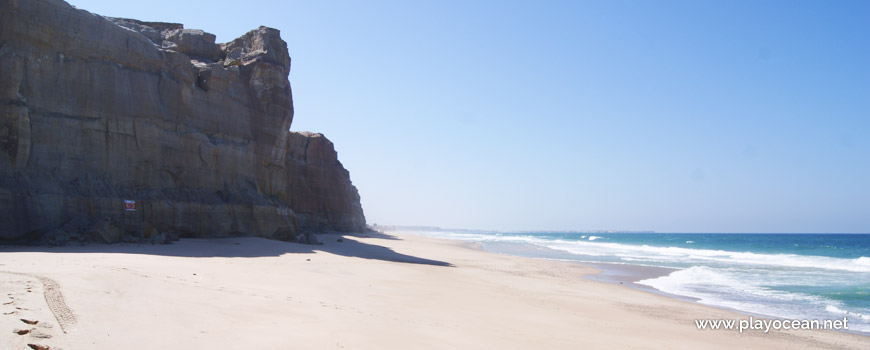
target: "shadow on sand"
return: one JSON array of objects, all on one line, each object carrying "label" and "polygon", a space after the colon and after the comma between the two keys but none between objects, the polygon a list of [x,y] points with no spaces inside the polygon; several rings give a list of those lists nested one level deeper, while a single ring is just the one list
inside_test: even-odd
[{"label": "shadow on sand", "polygon": [[207,258],[214,257],[237,258],[275,257],[287,254],[312,254],[318,251],[343,256],[382,261],[452,267],[451,263],[403,254],[386,247],[362,242],[353,238],[370,238],[390,240],[401,240],[395,236],[374,232],[354,234],[322,234],[317,236],[323,245],[309,245],[272,240],[256,237],[205,238],[201,239],[185,238],[168,245],[128,244],[90,244],[82,246],[64,246],[60,247],[42,246],[0,246],[0,254],[22,252],[73,253],[139,254],[196,258]]}]

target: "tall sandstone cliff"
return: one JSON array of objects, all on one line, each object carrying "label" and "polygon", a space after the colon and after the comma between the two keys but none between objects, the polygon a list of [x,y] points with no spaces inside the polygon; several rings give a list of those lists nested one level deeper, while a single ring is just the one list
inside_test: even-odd
[{"label": "tall sandstone cliff", "polygon": [[[288,132],[294,115],[288,76],[291,62],[286,45],[275,29],[260,27],[227,44],[216,44],[214,35],[175,24],[102,17],[71,6],[61,0],[0,0],[0,241],[17,241],[78,231],[111,243],[123,236],[170,232],[193,237],[252,235],[289,240],[314,231],[364,231],[365,221],[357,191],[336,155],[332,143],[320,134]],[[124,211],[123,200],[136,200],[137,211]]]}]

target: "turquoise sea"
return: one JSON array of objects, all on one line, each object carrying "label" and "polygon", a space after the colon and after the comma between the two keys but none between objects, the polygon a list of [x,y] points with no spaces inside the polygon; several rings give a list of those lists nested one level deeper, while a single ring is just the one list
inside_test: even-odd
[{"label": "turquoise sea", "polygon": [[480,233],[438,231],[422,233],[430,236],[478,242],[488,251],[537,258],[654,266],[679,269],[668,275],[636,282],[672,294],[697,298],[699,303],[738,310],[747,313],[787,319],[848,319],[850,331],[870,333],[870,234],[703,234],[681,233]]}]

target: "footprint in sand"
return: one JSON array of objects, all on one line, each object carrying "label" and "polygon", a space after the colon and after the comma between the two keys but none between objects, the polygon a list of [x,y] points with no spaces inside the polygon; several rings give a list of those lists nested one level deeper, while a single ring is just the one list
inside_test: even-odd
[{"label": "footprint in sand", "polygon": [[[75,316],[66,304],[60,289],[60,285],[55,281],[49,278],[33,274],[22,273],[7,271],[0,271],[0,273],[29,277],[37,279],[42,285],[42,292],[49,309],[55,317],[61,329],[64,333],[68,332],[70,328],[74,326],[76,322]],[[10,313],[4,313],[6,315],[17,313],[15,310]],[[28,289],[32,288],[32,284],[28,282]],[[10,296],[9,299],[16,299]]]},{"label": "footprint in sand", "polygon": [[42,339],[48,339],[53,337],[49,334],[38,329],[33,328],[30,332],[31,337]]},{"label": "footprint in sand", "polygon": [[[30,293],[37,294],[42,294],[49,309],[57,321],[61,331],[65,333],[75,324],[75,318],[71,311],[65,303],[58,282],[42,276],[5,271],[0,271],[0,274],[10,274],[31,278],[33,282],[26,284],[23,289],[20,283],[16,292],[6,294],[10,300],[3,300],[3,305],[11,305],[3,315],[15,315],[26,329],[16,328],[12,332],[19,336],[24,337],[18,339],[28,339],[25,342],[29,349],[38,350],[60,350],[62,349],[41,342],[53,340],[57,334],[51,322],[27,313],[44,309],[39,307],[34,307],[30,304],[18,306],[24,300],[17,299],[22,295],[26,296]],[[37,282],[42,285],[34,286]]]}]

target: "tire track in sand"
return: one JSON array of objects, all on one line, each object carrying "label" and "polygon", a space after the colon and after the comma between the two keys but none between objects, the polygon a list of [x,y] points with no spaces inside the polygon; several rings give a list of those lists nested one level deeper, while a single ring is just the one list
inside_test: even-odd
[{"label": "tire track in sand", "polygon": [[64,333],[68,333],[76,323],[75,315],[67,305],[62,294],[59,284],[52,279],[40,275],[0,270],[1,273],[16,275],[38,279],[43,286],[43,292],[45,300],[48,306]]}]

